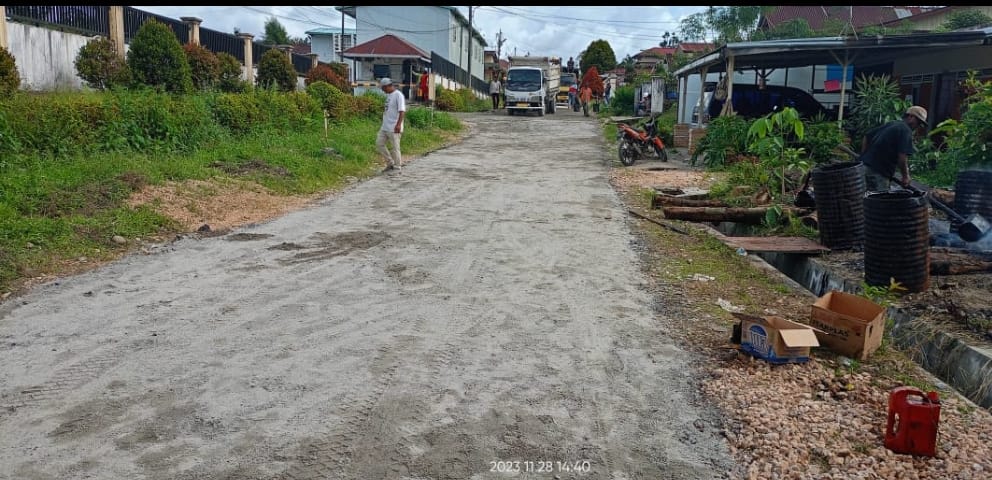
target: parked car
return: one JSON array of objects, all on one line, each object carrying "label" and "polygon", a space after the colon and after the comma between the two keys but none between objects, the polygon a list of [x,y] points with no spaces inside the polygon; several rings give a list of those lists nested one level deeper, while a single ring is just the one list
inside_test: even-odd
[{"label": "parked car", "polygon": [[[836,114],[825,107],[811,95],[803,90],[792,87],[770,85],[759,89],[758,85],[733,85],[733,106],[735,113],[747,119],[759,118],[781,110],[786,107],[791,107],[797,110],[801,118],[809,120],[821,115],[825,118],[836,118]],[[707,114],[710,119],[719,116],[725,102],[707,93]]]}]

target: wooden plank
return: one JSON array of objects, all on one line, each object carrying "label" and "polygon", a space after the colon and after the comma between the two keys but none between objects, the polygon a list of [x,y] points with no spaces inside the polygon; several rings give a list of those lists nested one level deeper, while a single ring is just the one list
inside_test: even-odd
[{"label": "wooden plank", "polygon": [[741,247],[750,252],[766,252],[797,253],[816,254],[830,251],[830,249],[813,240],[803,237],[778,237],[774,236],[766,237],[733,237],[725,236],[720,239],[726,244],[734,248]]}]

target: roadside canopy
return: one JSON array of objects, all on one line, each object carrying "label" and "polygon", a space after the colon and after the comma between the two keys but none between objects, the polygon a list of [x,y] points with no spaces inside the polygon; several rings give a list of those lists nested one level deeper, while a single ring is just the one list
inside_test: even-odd
[{"label": "roadside canopy", "polygon": [[[697,59],[676,71],[675,76],[681,80],[691,74],[717,72],[752,70],[758,71],[777,68],[832,64],[840,64],[844,69],[844,78],[850,65],[855,63],[861,67],[880,65],[923,53],[931,53],[968,46],[992,45],[992,28],[976,30],[891,36],[826,37],[729,43],[712,52]],[[727,91],[728,97],[732,95],[732,75],[728,77]],[[842,88],[839,118],[843,116],[844,92]],[[724,108],[730,108],[731,102],[727,101]]]}]

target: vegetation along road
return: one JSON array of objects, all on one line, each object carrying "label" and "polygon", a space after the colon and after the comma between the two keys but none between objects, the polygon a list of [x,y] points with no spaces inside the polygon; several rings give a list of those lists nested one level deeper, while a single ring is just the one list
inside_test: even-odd
[{"label": "vegetation along road", "polygon": [[8,476],[21,479],[74,478],[362,478],[618,478],[686,479],[735,478],[734,467],[714,413],[702,406],[692,365],[694,354],[675,345],[662,300],[648,292],[621,202],[610,185],[605,158],[612,158],[598,121],[561,110],[557,115],[523,117],[487,112],[464,116],[472,131],[462,142],[414,160],[400,174],[383,174],[274,220],[220,235],[192,236],[159,247],[152,255],[131,255],[102,268],[38,287],[1,307],[0,462]]}]

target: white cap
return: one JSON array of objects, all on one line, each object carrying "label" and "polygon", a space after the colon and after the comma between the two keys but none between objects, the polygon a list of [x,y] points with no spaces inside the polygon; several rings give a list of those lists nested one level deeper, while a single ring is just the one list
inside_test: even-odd
[{"label": "white cap", "polygon": [[392,80],[388,77],[383,77],[379,82],[381,87],[382,87],[393,84]]}]

